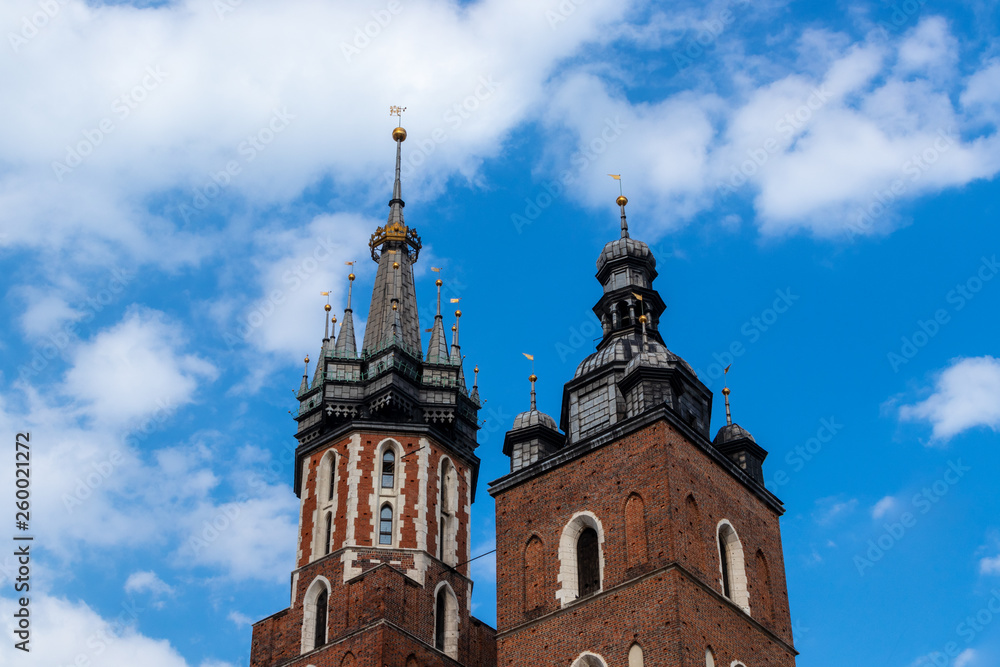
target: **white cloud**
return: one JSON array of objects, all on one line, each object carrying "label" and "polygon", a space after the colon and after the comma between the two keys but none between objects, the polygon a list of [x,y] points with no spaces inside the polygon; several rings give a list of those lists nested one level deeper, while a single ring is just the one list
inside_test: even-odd
[{"label": "white cloud", "polygon": [[[446,3],[403,3],[372,39],[363,35],[374,11],[368,6],[293,0],[275,4],[243,3],[220,18],[212,3],[186,0],[147,10],[116,4],[94,7],[81,0],[67,0],[40,33],[0,62],[7,92],[22,102],[0,110],[0,150],[8,167],[0,181],[0,205],[10,243],[49,249],[66,249],[83,240],[76,259],[126,250],[143,260],[167,264],[197,260],[214,249],[201,241],[213,231],[188,232],[174,224],[186,215],[197,224],[226,209],[231,194],[259,205],[295,199],[307,186],[332,175],[340,185],[357,189],[356,201],[367,201],[372,184],[384,195],[383,175],[392,168],[385,110],[404,97],[409,109],[404,122],[411,131],[407,166],[418,162],[408,183],[430,185],[423,196],[433,196],[454,173],[470,177],[483,158],[497,153],[507,132],[533,114],[546,99],[543,86],[557,64],[600,37],[627,12],[627,4],[596,0],[561,9],[558,0],[485,0],[465,7]],[[38,12],[34,0],[13,0],[0,6],[0,23],[20,26],[22,16]],[[167,195],[167,220],[145,207],[147,196]],[[56,174],[52,164],[76,162],[75,153],[87,153],[70,173]],[[221,178],[230,161],[239,173]],[[289,120],[272,122],[277,110]],[[44,221],[47,234],[35,233]],[[72,105],[52,102],[72,98]]]},{"label": "white cloud", "polygon": [[981,574],[988,575],[1000,575],[1000,555],[990,557],[985,557],[980,560],[979,565],[979,570]]},{"label": "white cloud", "polygon": [[954,667],[969,667],[975,664],[977,656],[977,652],[973,649],[969,648],[961,652],[955,659],[953,663]]},{"label": "white cloud", "polygon": [[253,624],[253,619],[239,611],[234,610],[228,614],[227,618],[239,627],[249,626]]},{"label": "white cloud", "polygon": [[[38,593],[31,598],[32,620],[31,664],[49,665],[99,664],[103,667],[133,667],[136,663],[136,656],[142,656],[141,663],[146,667],[187,667],[188,663],[168,641],[149,637],[138,632],[134,625],[143,612],[141,607],[126,603],[117,618],[104,618],[83,602],[74,602]],[[25,660],[25,654],[14,648],[12,641],[5,641],[0,646],[0,663],[17,664]],[[11,638],[13,629],[11,616],[5,613],[6,635]],[[14,600],[3,599],[4,607],[11,610],[14,606]]]},{"label": "white cloud", "polygon": [[835,496],[818,499],[816,502],[816,508],[813,514],[814,520],[819,524],[823,525],[828,524],[842,517],[853,513],[858,503],[857,499],[842,500],[838,497]]},{"label": "white cloud", "polygon": [[945,441],[967,430],[985,426],[995,431],[1000,430],[1000,360],[990,356],[957,359],[936,377],[934,393],[926,399],[913,405],[900,406],[899,416],[902,421],[927,422],[933,426],[932,436],[934,441]]},{"label": "white cloud", "polygon": [[893,511],[897,505],[896,499],[892,496],[886,496],[877,502],[872,509],[872,517],[877,520]]},{"label": "white cloud", "polygon": [[181,353],[184,341],[180,327],[168,321],[162,313],[140,308],[132,308],[117,326],[101,332],[75,351],[72,367],[65,376],[65,392],[84,405],[87,415],[102,423],[117,424],[133,423],[160,412],[169,413],[194,400],[194,395],[201,381],[214,379],[218,372],[211,363],[195,355]]},{"label": "white cloud", "polygon": [[124,587],[125,593],[148,593],[156,597],[173,594],[173,588],[160,579],[154,571],[138,571],[131,574],[126,581]]}]

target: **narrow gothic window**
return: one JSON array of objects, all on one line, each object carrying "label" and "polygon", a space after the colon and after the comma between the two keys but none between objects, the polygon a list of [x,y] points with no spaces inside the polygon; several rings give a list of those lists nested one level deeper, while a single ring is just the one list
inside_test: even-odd
[{"label": "narrow gothic window", "polygon": [[395,470],[395,457],[394,452],[390,449],[386,449],[382,457],[381,487],[388,489],[394,488]]},{"label": "narrow gothic window", "polygon": [[393,514],[392,507],[388,504],[382,506],[380,513],[379,545],[392,545],[392,534]]},{"label": "narrow gothic window", "polygon": [[443,652],[445,648],[445,620],[446,592],[444,586],[438,592],[436,604],[435,642],[435,646],[438,650]]},{"label": "narrow gothic window", "polygon": [[600,588],[599,548],[597,532],[592,528],[588,527],[581,532],[577,544],[577,560],[579,596],[583,597],[597,592]]},{"label": "narrow gothic window", "polygon": [[754,590],[759,590],[759,595],[761,599],[760,605],[762,612],[762,618],[766,621],[773,621],[775,620],[771,582],[768,565],[765,557],[762,551],[758,550],[756,556],[757,586]]},{"label": "narrow gothic window", "polygon": [[724,596],[731,599],[731,584],[729,566],[729,557],[728,548],[722,531],[720,529],[719,536],[719,547],[722,575],[723,592]]},{"label": "narrow gothic window", "polygon": [[314,646],[317,648],[326,644],[326,635],[328,596],[328,592],[324,589],[317,598],[316,603],[316,618],[315,631],[314,635],[315,639]]},{"label": "narrow gothic window", "polygon": [[325,552],[327,555],[331,552],[332,532],[332,513],[327,513],[326,518],[325,545]]},{"label": "narrow gothic window", "polygon": [[642,649],[639,644],[633,644],[628,655],[628,667],[644,667],[644,657]]},{"label": "narrow gothic window", "polygon": [[328,501],[332,501],[334,497],[335,487],[335,480],[336,470],[335,472],[336,457],[331,457],[330,461],[329,480],[327,499]]}]

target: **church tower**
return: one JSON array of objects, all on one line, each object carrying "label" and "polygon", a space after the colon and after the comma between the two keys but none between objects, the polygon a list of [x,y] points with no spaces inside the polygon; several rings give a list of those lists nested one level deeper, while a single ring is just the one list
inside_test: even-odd
[{"label": "church tower", "polygon": [[459,342],[458,310],[449,349],[440,306],[441,280],[437,281],[439,302],[426,356],[422,352],[413,273],[422,245],[416,230],[404,223],[400,177],[401,151],[407,132],[399,126],[391,133],[396,143],[395,180],[387,224],[377,228],[370,240],[371,259],[378,264],[362,347],[357,350],[352,309],[353,272],[349,277],[349,296],[339,334],[330,331],[330,305],[326,305],[326,331],[311,381],[307,363],[298,394],[294,489],[301,501],[296,568],[291,575],[291,606],[254,624],[250,667],[428,667],[445,666],[490,667],[495,665],[495,631],[470,615],[473,583],[469,577],[471,505],[475,497],[480,461],[476,455],[479,400],[477,387],[467,388]]},{"label": "church tower", "polygon": [[531,409],[517,416],[505,439],[504,453],[511,457],[511,472],[489,485],[496,502],[498,607],[497,660],[498,666],[655,667],[792,667],[795,663],[779,527],[783,504],[764,487],[761,465],[767,453],[746,430],[728,421],[713,441],[710,437],[711,394],[688,364],[665,346],[661,318],[667,306],[654,288],[657,264],[647,244],[629,237],[624,195],[617,200],[621,210],[621,236],[606,245],[597,260],[597,278],[604,290],[594,309],[604,332],[595,352],[580,363],[573,378],[565,384],[559,425],[535,406],[535,375],[531,375]]}]

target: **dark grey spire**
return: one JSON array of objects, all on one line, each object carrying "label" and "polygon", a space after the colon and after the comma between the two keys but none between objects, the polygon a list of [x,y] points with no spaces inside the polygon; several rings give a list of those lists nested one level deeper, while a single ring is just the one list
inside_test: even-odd
[{"label": "dark grey spire", "polygon": [[459,340],[459,328],[460,318],[462,314],[460,309],[455,311],[456,321],[452,328],[453,336],[450,357],[453,364],[457,365],[458,369],[458,381],[463,389],[466,387],[466,382],[463,367],[463,362]]},{"label": "dark grey spire", "polygon": [[325,305],[325,313],[324,317],[325,323],[325,331],[320,353],[314,373],[312,387],[316,387],[322,380],[325,369],[326,359],[332,348],[330,333],[330,316],[331,306],[329,303]]},{"label": "dark grey spire", "polygon": [[437,309],[433,326],[431,330],[431,335],[426,358],[427,363],[445,364],[450,362],[447,341],[443,326],[443,320],[441,312],[441,294],[442,280],[438,279],[436,282],[437,290]]},{"label": "dark grey spire", "polygon": [[404,128],[398,127],[392,133],[397,145],[395,181],[388,222],[384,227],[378,227],[369,242],[372,258],[378,265],[362,350],[370,354],[391,344],[401,345],[410,355],[418,358],[422,356],[412,265],[417,261],[421,247],[420,239],[415,229],[408,228],[403,221],[400,177],[401,145],[407,136]]},{"label": "dark grey spire", "polygon": [[356,275],[352,272],[349,276],[349,289],[347,305],[344,315],[344,320],[341,326],[341,331],[334,348],[336,356],[342,358],[351,357],[355,357],[357,353],[356,346],[356,341],[353,323],[352,296],[353,284]]},{"label": "dark grey spire", "polygon": [[307,355],[304,360],[305,367],[299,390],[299,396],[305,393],[309,390],[308,381],[308,368],[309,358]]}]

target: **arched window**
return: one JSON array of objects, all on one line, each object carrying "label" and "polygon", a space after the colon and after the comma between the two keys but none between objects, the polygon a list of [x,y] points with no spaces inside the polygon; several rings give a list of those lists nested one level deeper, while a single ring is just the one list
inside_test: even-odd
[{"label": "arched window", "polygon": [[533,536],[528,542],[524,552],[525,566],[524,574],[525,596],[525,611],[531,611],[543,607],[545,600],[544,589],[544,548],[542,542],[537,536]]},{"label": "arched window", "polygon": [[766,558],[761,550],[758,550],[755,559],[756,579],[754,590],[759,599],[759,605],[755,604],[761,610],[761,619],[765,621],[771,622],[775,620],[770,574]]},{"label": "arched window", "polygon": [[705,661],[706,667],[716,667],[715,662],[714,655],[711,648],[706,648]]},{"label": "arched window", "polygon": [[733,527],[727,520],[722,520],[718,528],[718,543],[722,593],[749,614],[750,612],[749,598],[745,568],[743,547]]},{"label": "arched window", "polygon": [[382,457],[381,476],[381,488],[386,489],[392,489],[395,485],[395,454],[393,450],[387,447],[383,453]]},{"label": "arched window", "polygon": [[563,606],[583,596],[599,592],[602,588],[604,565],[603,547],[604,541],[603,527],[597,517],[590,512],[584,511],[574,515],[563,530],[558,549],[559,561],[559,574],[557,580],[561,586],[556,595]]},{"label": "arched window", "polygon": [[617,303],[616,310],[620,327],[628,327],[632,325],[630,315],[629,306],[624,301]]},{"label": "arched window", "polygon": [[647,541],[644,511],[644,504],[642,498],[636,494],[632,494],[626,502],[625,511],[626,540],[627,560],[628,567],[633,567],[647,562]]},{"label": "arched window", "polygon": [[315,579],[307,590],[303,600],[303,611],[301,649],[302,653],[309,652],[326,644],[329,618],[329,582],[321,576]]},{"label": "arched window", "polygon": [[341,667],[356,667],[357,662],[355,657],[353,653],[349,652],[343,657],[341,663]]},{"label": "arched window", "polygon": [[439,559],[450,565],[455,565],[458,561],[457,533],[458,529],[457,515],[458,505],[458,478],[456,469],[449,458],[445,457],[441,461],[438,478],[439,490],[439,496],[437,505],[438,519],[438,529],[437,552]]},{"label": "arched window", "polygon": [[600,656],[590,652],[585,652],[578,657],[572,664],[572,667],[607,667],[607,664],[604,659]]},{"label": "arched window", "polygon": [[333,549],[332,543],[333,537],[333,518],[336,513],[336,498],[337,456],[335,451],[331,449],[326,452],[321,459],[318,467],[314,493],[316,500],[312,538],[311,558],[315,560],[331,553]]},{"label": "arched window", "polygon": [[315,631],[314,630],[315,644],[317,648],[326,644],[328,599],[328,593],[324,588],[317,597],[316,606]]},{"label": "arched window", "polygon": [[379,545],[392,545],[393,519],[393,508],[387,503],[382,506],[380,511],[379,534]]},{"label": "arched window", "polygon": [[644,667],[644,657],[642,649],[640,645],[636,642],[630,649],[628,656],[628,667]]},{"label": "arched window", "polygon": [[446,583],[442,582],[439,586],[435,598],[435,648],[456,660],[458,656],[458,606],[457,599],[454,593]]},{"label": "arched window", "polygon": [[579,594],[581,598],[599,592],[601,585],[598,539],[597,532],[592,528],[587,527],[581,532],[577,544],[577,561]]}]

